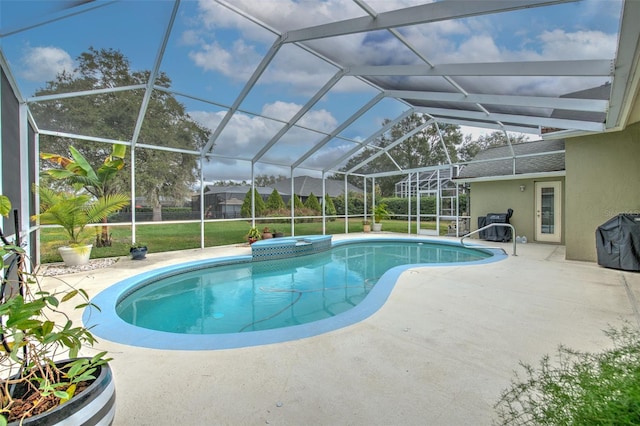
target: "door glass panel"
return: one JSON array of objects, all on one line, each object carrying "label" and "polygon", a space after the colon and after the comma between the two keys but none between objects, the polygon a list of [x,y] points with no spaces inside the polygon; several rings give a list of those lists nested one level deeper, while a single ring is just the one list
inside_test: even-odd
[{"label": "door glass panel", "polygon": [[554,234],[555,220],[554,214],[555,210],[554,201],[554,187],[547,187],[545,188],[541,188],[541,227],[540,231],[544,234]]}]

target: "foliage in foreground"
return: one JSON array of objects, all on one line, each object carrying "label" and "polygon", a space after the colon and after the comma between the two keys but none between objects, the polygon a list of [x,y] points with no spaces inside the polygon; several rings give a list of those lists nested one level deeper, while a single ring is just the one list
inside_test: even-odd
[{"label": "foliage in foreground", "polygon": [[[0,383],[0,426],[14,421],[22,423],[24,419],[47,411],[64,403],[82,391],[82,385],[95,379],[98,368],[111,360],[102,351],[91,358],[77,358],[83,347],[92,347],[96,341],[90,330],[81,325],[76,327],[61,305],[80,297],[81,303],[74,308],[83,309],[90,306],[97,309],[90,301],[88,294],[82,289],[77,289],[65,283],[53,292],[44,291],[40,285],[39,276],[28,272],[26,253],[22,247],[10,244],[0,229],[0,268],[3,272],[0,282]],[[0,215],[6,217],[11,209],[9,198],[0,194]],[[65,362],[60,361],[63,356],[70,359]]]},{"label": "foliage in foreground", "polygon": [[620,330],[612,328],[604,332],[613,342],[612,348],[599,353],[592,353],[577,351],[561,345],[558,350],[556,363],[547,355],[542,358],[537,368],[528,364],[520,363],[525,371],[523,378],[517,374],[509,388],[505,389],[495,406],[500,421],[495,424],[513,425],[640,425],[640,331],[627,323]]}]

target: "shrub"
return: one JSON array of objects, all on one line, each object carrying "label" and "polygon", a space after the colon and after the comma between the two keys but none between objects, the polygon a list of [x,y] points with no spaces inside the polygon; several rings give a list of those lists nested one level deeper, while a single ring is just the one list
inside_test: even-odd
[{"label": "shrub", "polygon": [[322,209],[316,196],[311,192],[309,196],[307,198],[304,204],[304,207],[311,210],[316,211],[314,212],[319,213],[323,210]]},{"label": "shrub", "polygon": [[325,214],[326,216],[330,216],[330,221],[331,221],[335,220],[336,210],[336,208],[329,194],[325,194]]},{"label": "shrub", "polygon": [[292,198],[289,201],[288,206],[290,209],[291,205],[291,200],[293,200],[293,204],[295,209],[303,208],[304,206],[304,205],[300,199],[297,195],[298,194],[293,194]]},{"label": "shrub", "polygon": [[265,206],[267,211],[275,211],[286,208],[286,205],[283,200],[281,196],[277,190],[273,189],[272,193],[268,196]]},{"label": "shrub", "polygon": [[[251,196],[251,189],[246,194],[243,203],[241,207],[241,217],[252,217]],[[265,205],[264,201],[256,189],[254,187],[255,209],[255,217],[261,217],[265,210]]]},{"label": "shrub", "polygon": [[613,341],[613,348],[597,353],[581,352],[562,346],[558,349],[557,363],[553,363],[547,354],[542,358],[537,368],[527,364],[520,363],[526,373],[523,378],[516,375],[508,389],[504,390],[495,406],[501,425],[640,425],[640,331],[626,323],[620,330],[611,328],[604,333]]}]

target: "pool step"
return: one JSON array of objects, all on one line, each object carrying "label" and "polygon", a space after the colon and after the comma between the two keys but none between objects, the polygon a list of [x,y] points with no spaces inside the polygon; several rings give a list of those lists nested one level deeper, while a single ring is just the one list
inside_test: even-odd
[{"label": "pool step", "polygon": [[276,259],[283,259],[305,255],[326,251],[331,248],[332,235],[311,235],[309,236],[301,236],[274,238],[257,241],[251,245],[253,261],[269,260]]}]

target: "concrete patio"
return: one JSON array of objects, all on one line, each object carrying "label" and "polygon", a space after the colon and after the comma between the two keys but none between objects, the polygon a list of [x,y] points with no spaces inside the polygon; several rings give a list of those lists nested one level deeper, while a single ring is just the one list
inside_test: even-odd
[{"label": "concrete patio", "polygon": [[[499,262],[474,266],[450,266],[412,269],[402,274],[387,303],[376,313],[360,323],[319,336],[271,345],[216,351],[162,351],[122,345],[101,339],[95,349],[110,351],[117,390],[117,409],[115,425],[400,425],[489,425],[494,415],[493,405],[509,382],[520,361],[536,363],[542,355],[554,353],[559,344],[582,350],[600,350],[610,342],[601,330],[626,320],[636,325],[640,324],[640,274],[602,268],[592,263],[565,261],[563,245],[518,244],[518,255]],[[123,258],[109,268],[62,276],[66,281],[85,288],[91,295],[129,276],[159,267],[209,257],[248,254],[251,250],[243,245],[166,253],[150,253],[144,262]],[[58,285],[56,280],[48,277],[46,285]],[[511,254],[511,244],[504,244],[505,250]]]}]

